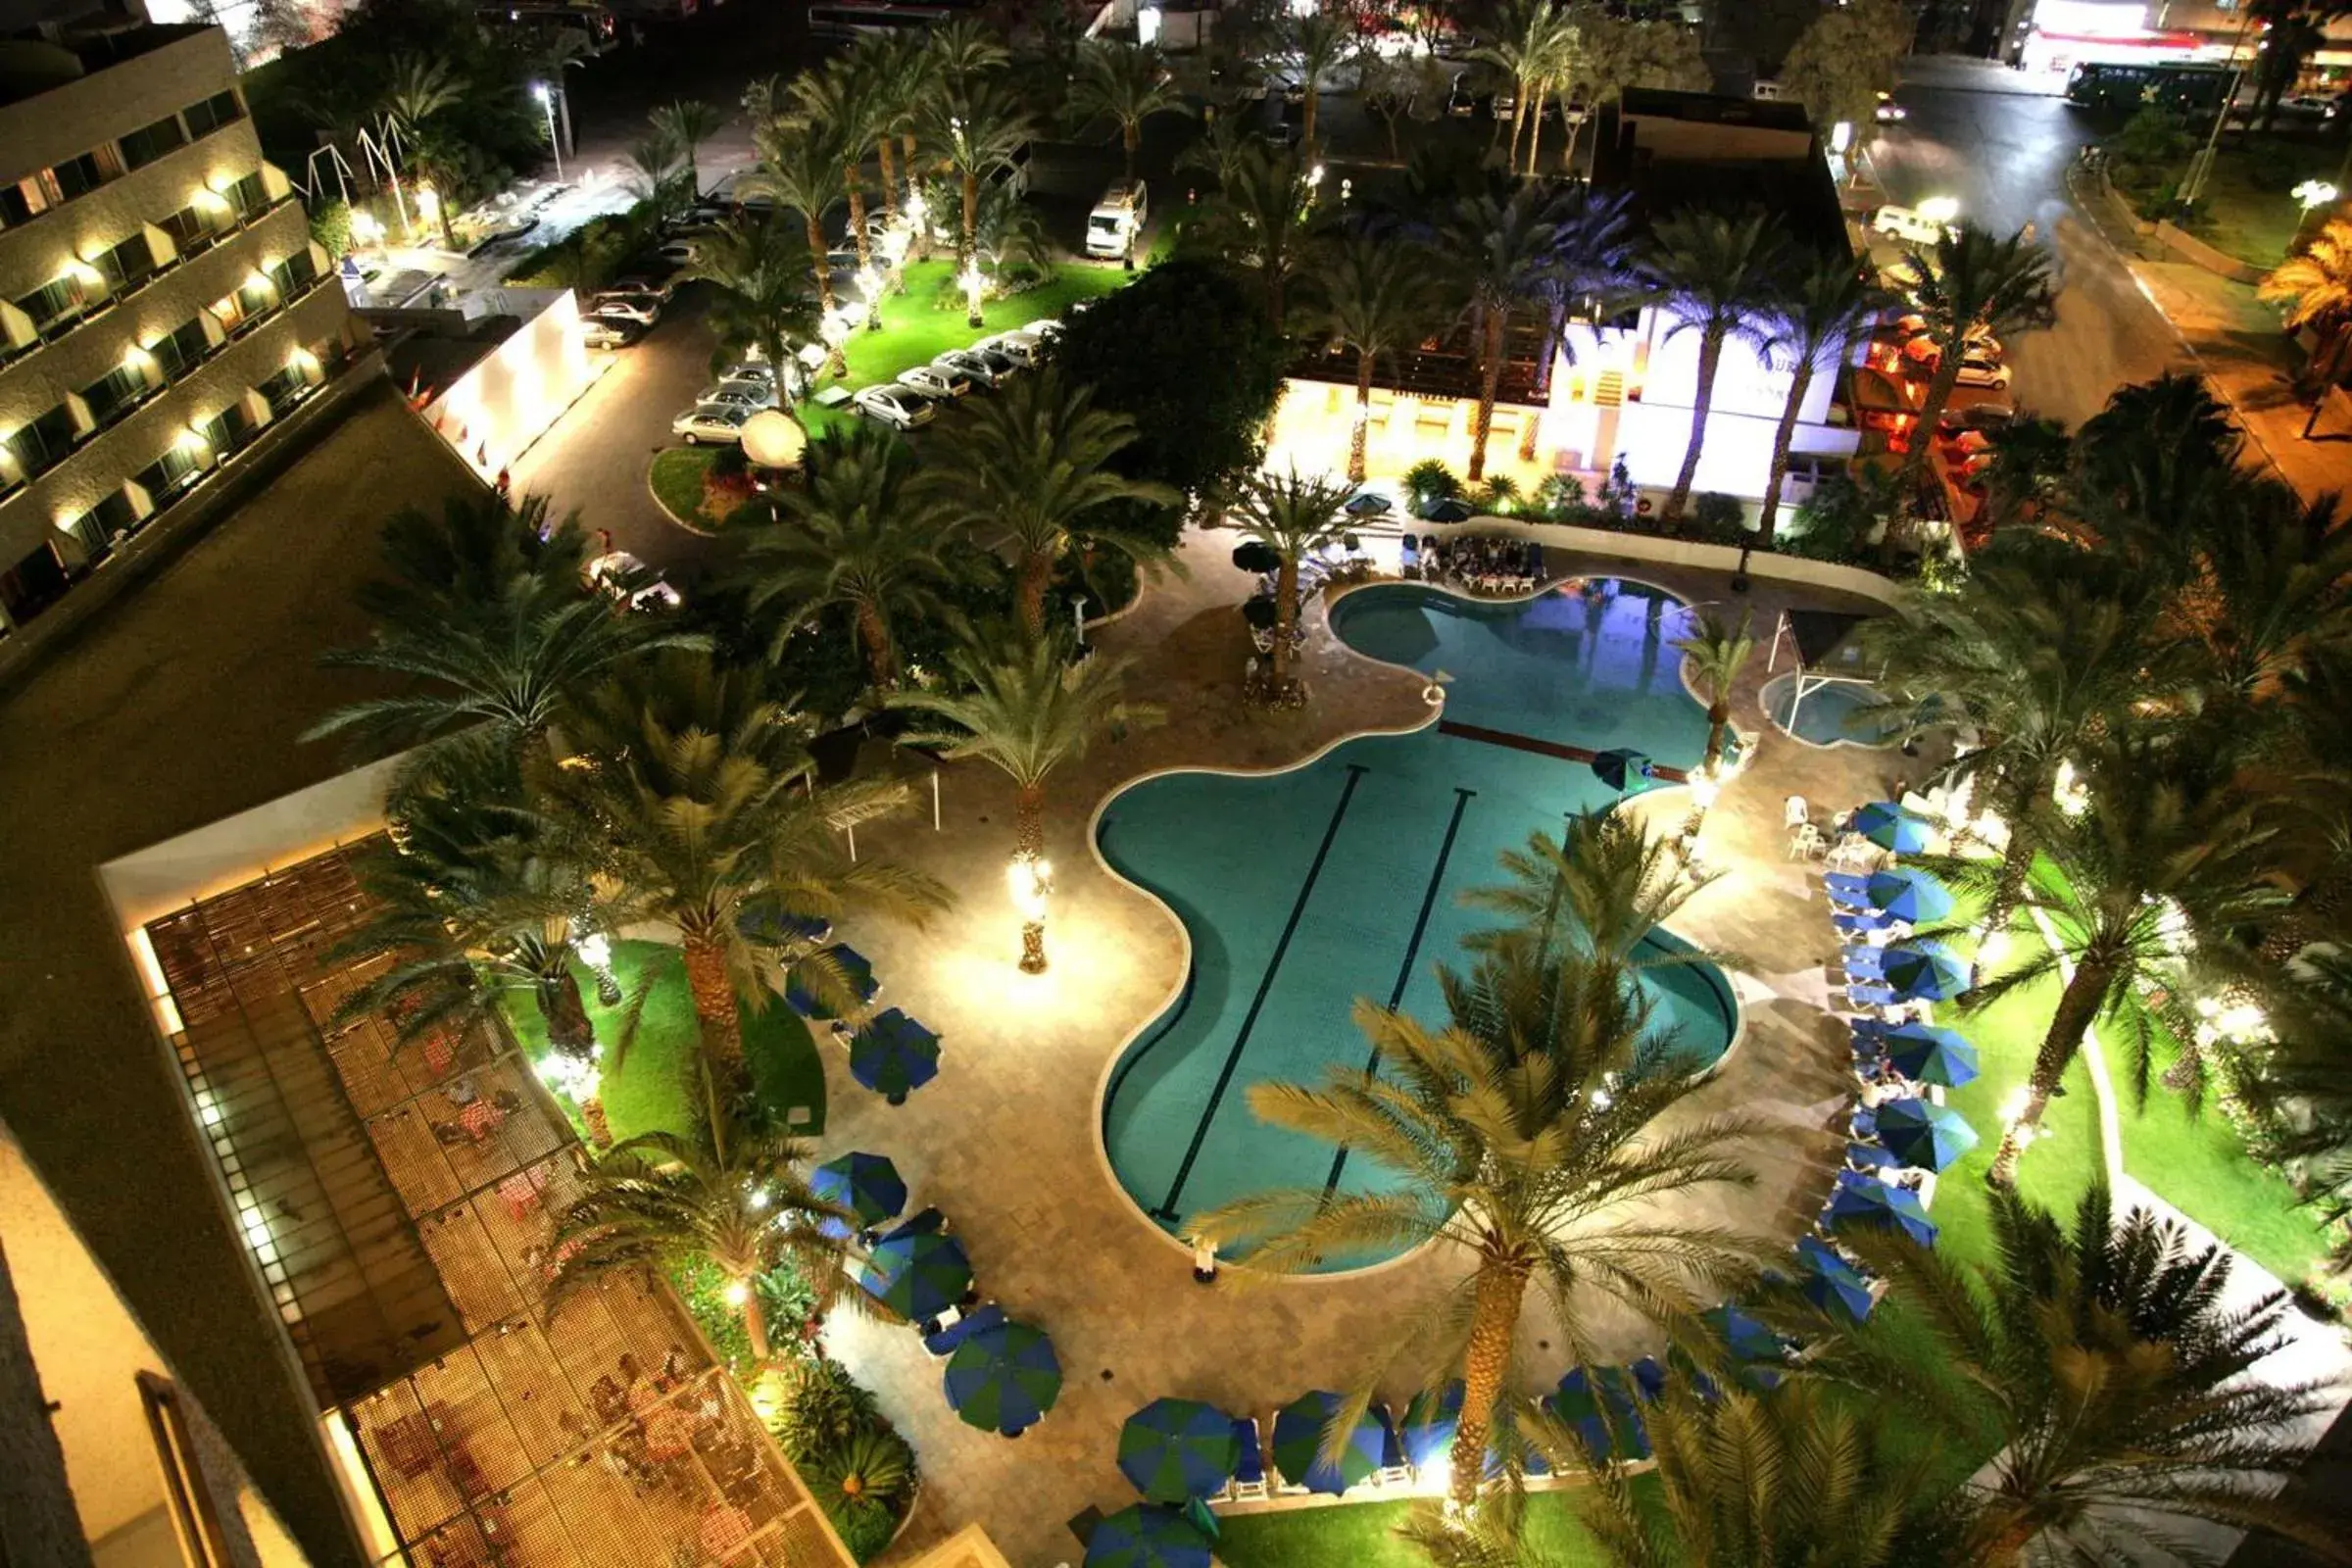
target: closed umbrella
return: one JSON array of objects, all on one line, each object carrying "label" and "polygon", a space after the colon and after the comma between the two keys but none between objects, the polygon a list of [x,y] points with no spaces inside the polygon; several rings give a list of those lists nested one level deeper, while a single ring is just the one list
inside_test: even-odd
[{"label": "closed umbrella", "polygon": [[1975,1048],[1954,1030],[1913,1023],[1890,1031],[1884,1037],[1890,1062],[1903,1076],[1916,1082],[1958,1088],[1976,1080],[1981,1071]]},{"label": "closed umbrella", "polygon": [[1381,1467],[1384,1434],[1376,1419],[1366,1414],[1349,1434],[1335,1465],[1318,1458],[1324,1431],[1343,1401],[1338,1394],[1316,1390],[1298,1397],[1276,1413],[1272,1445],[1275,1463],[1287,1481],[1304,1486],[1311,1492],[1337,1495],[1370,1478]]},{"label": "closed umbrella", "polygon": [[862,1227],[872,1227],[903,1212],[908,1194],[907,1186],[887,1156],[855,1151],[815,1167],[810,1174],[810,1188],[818,1197],[852,1212]]},{"label": "closed umbrella", "polygon": [[944,1378],[948,1402],[968,1425],[1012,1436],[1032,1425],[1054,1406],[1063,1382],[1058,1360],[1045,1333],[1029,1325],[1009,1321],[970,1334],[955,1348]]},{"label": "closed umbrella", "polygon": [[1652,763],[1644,754],[1631,749],[1620,748],[1601,752],[1594,756],[1591,764],[1595,775],[1611,788],[1623,792],[1633,785],[1645,783],[1652,778]]},{"label": "closed umbrella", "polygon": [[1879,1140],[1905,1164],[1940,1173],[1975,1147],[1979,1139],[1972,1126],[1954,1110],[1917,1099],[1906,1098],[1882,1102],[1878,1107]]},{"label": "closed umbrella", "polygon": [[1209,1568],[1212,1548],[1203,1534],[1176,1508],[1140,1502],[1102,1519],[1087,1538],[1084,1568]]},{"label": "closed umbrella", "polygon": [[875,1016],[858,1029],[849,1045],[852,1076],[864,1087],[884,1095],[890,1104],[903,1104],[908,1094],[937,1077],[940,1049],[939,1037],[895,1006]]},{"label": "closed umbrella", "polygon": [[1172,1504],[1216,1494],[1229,1483],[1240,1460],[1240,1442],[1233,1417],[1211,1405],[1196,1400],[1162,1397],[1137,1411],[1123,1426],[1116,1454],[1119,1469],[1148,1500]]},{"label": "closed umbrella", "polygon": [[1948,1000],[1970,989],[1969,965],[1941,943],[1914,942],[1891,945],[1883,951],[1882,971],[1885,982],[1906,1000]]},{"label": "closed umbrella", "polygon": [[1878,802],[1859,808],[1849,825],[1851,829],[1873,843],[1897,854],[1918,854],[1927,848],[1932,830],[1930,823],[1891,802]]},{"label": "closed umbrella", "polygon": [[[869,959],[845,944],[835,944],[821,951],[820,956],[827,956],[840,968],[854,995],[862,1003],[871,1000],[880,990]],[[798,978],[787,977],[786,1002],[806,1017],[820,1020],[833,1018],[838,1015],[806,988]]]},{"label": "closed umbrella", "polygon": [[1937,879],[1923,871],[1910,868],[1894,868],[1874,873],[1866,881],[1866,894],[1873,908],[1915,925],[1945,918],[1956,905],[1953,896]]},{"label": "closed umbrella", "polygon": [[1824,1310],[1840,1309],[1856,1324],[1867,1318],[1874,1303],[1867,1279],[1837,1251],[1817,1238],[1808,1235],[1798,1240],[1796,1253],[1803,1276],[1798,1286],[1804,1296]]},{"label": "closed umbrella", "polygon": [[1897,1228],[1923,1246],[1933,1246],[1939,1230],[1928,1217],[1915,1193],[1867,1176],[1841,1175],[1829,1206],[1829,1225],[1834,1232],[1854,1225]]},{"label": "closed umbrella", "polygon": [[1407,1406],[1400,1432],[1400,1441],[1408,1463],[1418,1470],[1450,1453],[1466,1388],[1461,1380],[1451,1380],[1436,1393],[1424,1390],[1416,1394]]},{"label": "closed umbrella", "polygon": [[933,1317],[967,1295],[973,1282],[969,1261],[961,1246],[952,1238],[933,1232],[921,1232],[890,1238],[874,1248],[859,1283],[870,1294],[904,1317],[918,1321]]}]

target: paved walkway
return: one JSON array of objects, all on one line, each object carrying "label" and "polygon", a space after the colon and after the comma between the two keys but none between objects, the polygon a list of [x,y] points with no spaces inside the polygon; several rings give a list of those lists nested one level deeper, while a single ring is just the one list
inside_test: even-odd
[{"label": "paved walkway", "polygon": [[[1182,1394],[1259,1413],[1308,1388],[1344,1385],[1378,1342],[1460,1267],[1450,1256],[1411,1256],[1368,1278],[1244,1283],[1235,1270],[1206,1291],[1191,1283],[1187,1252],[1144,1219],[1116,1185],[1100,1152],[1098,1095],[1124,1042],[1158,1013],[1183,977],[1184,950],[1176,923],[1152,901],[1102,871],[1083,838],[1094,805],[1125,779],[1171,764],[1280,767],[1353,733],[1424,721],[1419,679],[1348,653],[1316,612],[1304,664],[1314,701],[1305,714],[1265,716],[1238,701],[1246,646],[1235,608],[1251,586],[1227,561],[1233,534],[1193,535],[1183,553],[1190,576],[1150,587],[1134,612],[1100,634],[1105,656],[1135,656],[1134,695],[1167,706],[1169,724],[1105,746],[1056,786],[1048,845],[1056,872],[1051,974],[1031,980],[1014,970],[1017,923],[1002,882],[1011,843],[1010,794],[995,773],[972,763],[945,770],[941,831],[913,817],[860,836],[860,848],[934,870],[963,892],[961,908],[930,934],[861,926],[854,935],[887,982],[886,998],[940,1029],[948,1046],[940,1080],[895,1110],[853,1084],[835,1056],[827,1153],[858,1147],[891,1153],[923,1201],[946,1208],[974,1259],[982,1292],[1054,1335],[1068,1380],[1059,1407],[1017,1444],[963,1427],[943,1401],[940,1368],[908,1331],[836,1316],[829,1340],[916,1444],[927,1487],[909,1546],[976,1518],[1017,1563],[1053,1564],[1077,1554],[1063,1522],[1090,1504],[1113,1509],[1131,1498],[1112,1462],[1119,1423],[1152,1396]],[[1690,1113],[1744,1112],[1768,1129],[1747,1152],[1758,1178],[1753,1190],[1688,1198],[1678,1208],[1788,1246],[1817,1211],[1842,1145],[1826,1130],[1849,1099],[1843,1031],[1822,1008],[1831,941],[1803,868],[1781,859],[1781,802],[1794,792],[1830,808],[1885,794],[1897,753],[1811,749],[1769,731],[1754,763],[1726,789],[1708,821],[1704,851],[1730,873],[1696,899],[1677,929],[1730,956],[1746,1015],[1743,1041]],[[1529,1311],[1519,1351],[1531,1386],[1550,1384],[1566,1364],[1542,1308]],[[1593,1310],[1590,1328],[1614,1356],[1657,1348],[1655,1334],[1618,1312]],[[1641,573],[1697,601],[1725,598],[1724,579],[1654,568]],[[1739,725],[1767,731],[1753,701],[1765,673],[1759,656],[1740,692]],[[1752,599],[1766,632],[1787,600],[1760,582]],[[1675,791],[1649,805],[1671,826],[1685,808]]]}]

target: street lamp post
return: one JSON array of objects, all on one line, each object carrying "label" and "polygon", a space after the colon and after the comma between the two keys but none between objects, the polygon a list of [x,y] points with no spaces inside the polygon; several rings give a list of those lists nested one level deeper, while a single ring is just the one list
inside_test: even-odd
[{"label": "street lamp post", "polygon": [[554,159],[557,181],[561,182],[564,178],[562,159],[562,143],[557,122],[554,95],[546,82],[533,82],[531,91],[545,113],[550,138],[551,153]]}]

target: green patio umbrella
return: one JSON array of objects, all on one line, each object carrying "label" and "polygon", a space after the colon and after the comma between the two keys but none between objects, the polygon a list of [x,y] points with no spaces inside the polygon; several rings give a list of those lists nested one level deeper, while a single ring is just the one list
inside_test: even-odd
[{"label": "green patio umbrella", "polygon": [[1240,1443],[1233,1418],[1218,1408],[1200,1401],[1163,1396],[1141,1409],[1124,1423],[1117,1449],[1118,1468],[1147,1499],[1173,1504],[1219,1492],[1229,1483],[1240,1460]]},{"label": "green patio umbrella", "polygon": [[1211,1558],[1209,1544],[1200,1530],[1179,1510],[1159,1504],[1136,1503],[1097,1522],[1086,1542],[1085,1568],[1208,1568]]},{"label": "green patio umbrella", "polygon": [[1009,1321],[968,1336],[955,1350],[944,1375],[947,1399],[968,1425],[1013,1437],[1033,1424],[1054,1405],[1063,1380],[1058,1360],[1045,1333],[1031,1326]]}]

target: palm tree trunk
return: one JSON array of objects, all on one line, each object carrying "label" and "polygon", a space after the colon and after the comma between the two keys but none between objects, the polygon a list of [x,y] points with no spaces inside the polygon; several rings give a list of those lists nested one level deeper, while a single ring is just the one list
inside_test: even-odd
[{"label": "palm tree trunk", "polygon": [[1315,160],[1319,95],[1311,68],[1304,85],[1301,131],[1301,153],[1306,164],[1311,168]]},{"label": "palm tree trunk", "polygon": [[2117,976],[2112,962],[2097,960],[2081,962],[2061,996],[2030,1077],[2027,1102],[2018,1118],[2005,1129],[1987,1178],[1993,1186],[2014,1187],[2017,1165],[2026,1142],[2038,1124],[2067,1068],[2080,1052],[2091,1024]]},{"label": "palm tree trunk", "polygon": [[1718,696],[1708,709],[1709,732],[1701,771],[1713,775],[1721,757],[1731,715],[1731,704],[1727,693]]},{"label": "palm tree trunk", "polygon": [[1045,850],[1043,815],[1045,793],[1042,781],[1019,785],[1016,789],[1015,808],[1016,854],[1033,858],[1042,858]]},{"label": "palm tree trunk", "polygon": [[[1563,172],[1573,177],[1574,173],[1574,159],[1581,135],[1582,122],[1567,122],[1567,143],[1563,156]],[[1567,120],[1567,109],[1563,105],[1563,119]]]},{"label": "palm tree trunk", "polygon": [[1018,603],[1023,627],[1031,638],[1043,637],[1045,630],[1045,601],[1052,582],[1055,558],[1051,554],[1039,552],[1022,556],[1018,580]]},{"label": "palm tree trunk", "polygon": [[1140,121],[1129,121],[1122,125],[1122,135],[1124,158],[1124,177],[1129,180],[1134,179],[1136,158],[1140,144]]},{"label": "palm tree trunk", "polygon": [[1789,451],[1800,409],[1813,375],[1813,362],[1809,358],[1800,360],[1793,374],[1788,398],[1776,430],[1767,489],[1763,501],[1760,530],[1762,541],[1769,541],[1774,537],[1776,514],[1788,470]]},{"label": "palm tree trunk", "polygon": [[756,1280],[745,1279],[737,1282],[746,1292],[741,1311],[752,1353],[756,1360],[763,1365],[772,1359],[772,1347]]},{"label": "palm tree trunk", "polygon": [[911,131],[906,131],[901,136],[903,173],[907,196],[910,201],[918,196],[919,188],[916,158],[917,139]]},{"label": "palm tree trunk", "polygon": [[886,132],[879,137],[877,143],[877,152],[882,199],[886,208],[894,203],[897,190],[897,182],[894,164],[894,149],[892,137]]},{"label": "palm tree trunk", "polygon": [[2024,799],[2013,799],[2009,804],[2009,837],[1992,894],[1986,906],[1984,929],[1988,935],[2006,931],[2022,899],[2036,848],[2025,825],[2037,791],[2023,788],[2017,793]]},{"label": "palm tree trunk", "polygon": [[1475,1282],[1472,1322],[1464,1361],[1464,1396],[1456,1425],[1451,1481],[1452,1500],[1464,1510],[1475,1508],[1482,1484],[1494,1411],[1509,1367],[1523,1294],[1529,1277],[1528,1265],[1490,1263],[1482,1267]]},{"label": "palm tree trunk", "polygon": [[851,232],[861,270],[870,270],[872,263],[867,228],[865,200],[859,165],[854,161],[845,167],[845,180]]},{"label": "palm tree trunk", "polygon": [[615,1141],[600,1095],[589,1094],[580,1102],[581,1115],[587,1126],[592,1144],[599,1150],[611,1149]]},{"label": "palm tree trunk", "polygon": [[2273,968],[2283,967],[2331,925],[2333,916],[2351,890],[2342,871],[2333,869],[2312,882],[2298,899],[2285,909],[2264,937],[2259,949],[2260,959]]},{"label": "palm tree trunk", "polygon": [[857,613],[859,635],[865,650],[869,679],[877,692],[888,692],[895,687],[897,679],[896,658],[890,628],[877,606],[869,602],[859,606]]},{"label": "palm tree trunk", "polygon": [[557,962],[538,976],[534,994],[537,1007],[546,1025],[550,1046],[564,1054],[583,1059],[593,1054],[596,1043],[593,1025],[587,1013],[579,985],[566,953]]},{"label": "palm tree trunk", "polygon": [[1527,109],[1526,83],[1522,80],[1515,83],[1515,98],[1511,121],[1508,153],[1508,167],[1513,173],[1520,173],[1519,149]]},{"label": "palm tree trunk", "polygon": [[1481,393],[1474,419],[1473,447],[1466,472],[1467,481],[1475,485],[1483,480],[1488,440],[1498,391],[1502,353],[1508,310],[1491,307],[1485,312],[1484,332],[1484,362],[1481,372]]},{"label": "palm tree trunk", "polygon": [[1374,368],[1372,355],[1359,349],[1357,360],[1356,409],[1351,437],[1348,475],[1350,483],[1360,484],[1365,477],[1367,465],[1369,403]]},{"label": "palm tree trunk", "polygon": [[1702,339],[1690,440],[1678,479],[1661,519],[1661,525],[1668,529],[1678,528],[1687,506],[1700,457],[1711,405],[1712,390],[1719,366],[1725,329],[1717,328],[1708,331]]},{"label": "palm tree trunk", "polygon": [[1927,466],[1928,454],[1937,423],[1955,386],[1966,342],[1964,335],[1960,340],[1946,346],[1921,409],[1919,426],[1914,436],[1905,469],[1906,474],[1923,471]]},{"label": "palm tree trunk", "polygon": [[962,172],[961,191],[961,259],[964,269],[976,268],[976,231],[979,180],[975,170],[967,169]]},{"label": "palm tree trunk", "polygon": [[1532,100],[1526,102],[1531,124],[1531,129],[1527,172],[1531,176],[1540,171],[1541,151],[1541,141],[1543,130],[1542,100],[1546,88],[1540,84]]},{"label": "palm tree trunk", "polygon": [[1296,559],[1286,555],[1278,570],[1276,588],[1276,624],[1271,659],[1271,676],[1278,695],[1288,689],[1292,640],[1296,621],[1298,570]]},{"label": "palm tree trunk", "polygon": [[703,1050],[710,1058],[733,1070],[743,1061],[740,1007],[725,951],[709,937],[689,934],[683,943],[683,958]]},{"label": "palm tree trunk", "polygon": [[[821,225],[813,215],[805,215],[806,238],[812,255],[812,268],[821,312],[829,318],[836,310],[829,270],[825,262],[825,245]],[[839,346],[831,346],[827,371],[837,377],[847,376],[846,358]]]}]

